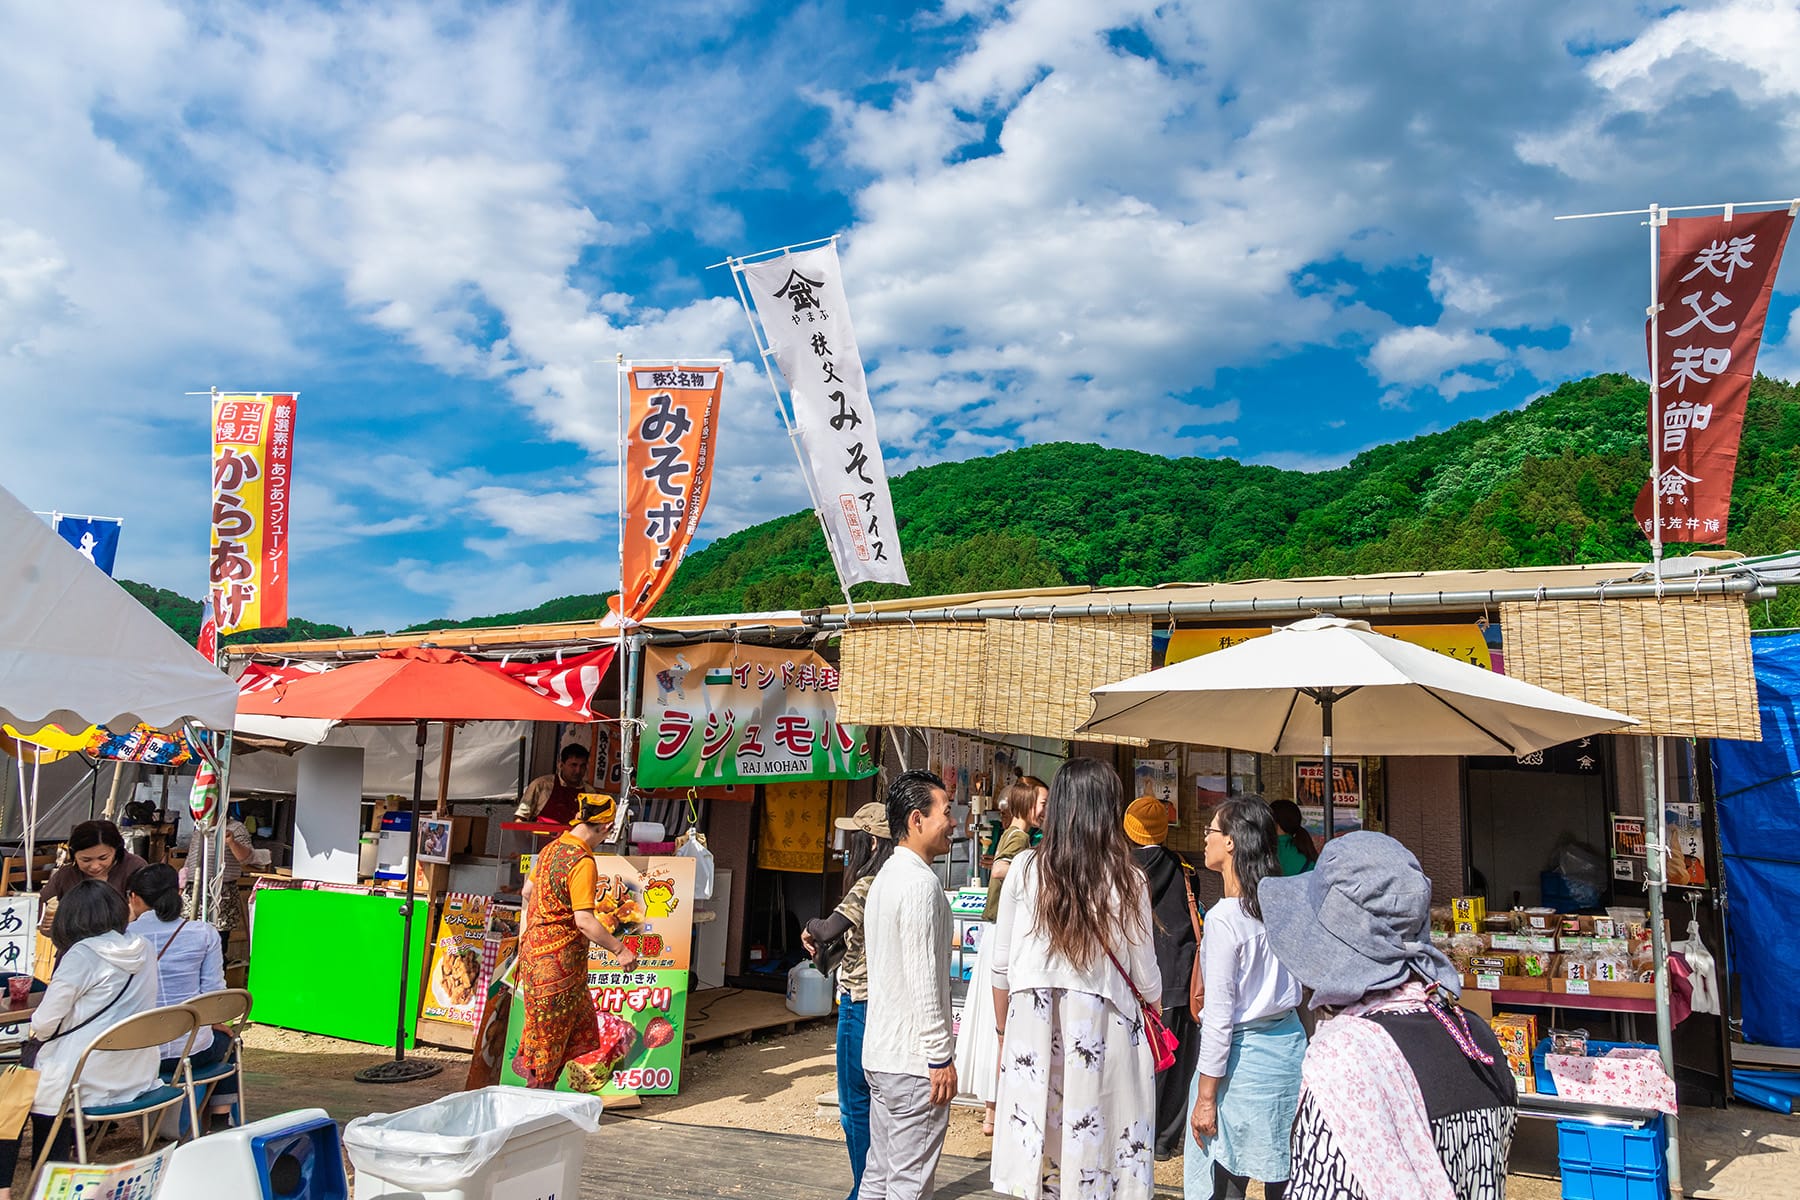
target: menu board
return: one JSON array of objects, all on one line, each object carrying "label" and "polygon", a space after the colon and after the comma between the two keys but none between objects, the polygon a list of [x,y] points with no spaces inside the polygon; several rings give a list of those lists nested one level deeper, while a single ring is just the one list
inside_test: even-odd
[{"label": "menu board", "polygon": [[[509,957],[518,932],[518,907],[497,904],[485,896],[453,893],[446,896],[439,922],[432,962],[427,978],[422,1016],[436,1020],[473,1027],[479,1016],[495,961]],[[497,953],[483,955],[489,941],[495,941]]]},{"label": "menu board", "polygon": [[[557,1090],[599,1094],[603,1096],[676,1094],[679,1084],[685,1029],[685,1014],[692,949],[695,861],[685,857],[625,857],[598,855],[597,915],[610,932],[640,956],[632,972],[621,971],[609,953],[591,945],[588,982],[600,1035],[601,1048],[569,1063],[557,1084]],[[510,1012],[503,1084],[524,1085],[515,1063],[523,1033],[525,1004],[514,1004]]]}]

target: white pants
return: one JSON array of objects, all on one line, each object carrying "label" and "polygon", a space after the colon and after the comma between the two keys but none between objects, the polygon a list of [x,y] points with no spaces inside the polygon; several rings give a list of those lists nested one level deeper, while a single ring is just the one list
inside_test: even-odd
[{"label": "white pants", "polygon": [[935,1190],[934,1177],[948,1128],[950,1106],[932,1104],[928,1077],[870,1071],[866,1072],[870,1088],[870,1149],[859,1191],[859,1200],[930,1200]]}]

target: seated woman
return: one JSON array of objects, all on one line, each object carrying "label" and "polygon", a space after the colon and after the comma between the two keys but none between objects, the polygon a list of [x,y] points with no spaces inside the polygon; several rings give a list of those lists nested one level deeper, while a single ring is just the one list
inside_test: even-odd
[{"label": "seated woman", "polygon": [[121,832],[113,822],[106,820],[93,820],[74,825],[67,842],[71,860],[53,872],[40,893],[43,910],[40,929],[47,934],[57,905],[65,895],[84,879],[104,880],[123,900],[127,879],[146,864],[142,858],[126,850]]},{"label": "seated woman", "polygon": [[[139,870],[127,884],[131,924],[128,931],[144,939],[156,954],[160,1006],[183,1004],[197,996],[225,989],[221,935],[212,925],[182,917],[182,897],[177,872],[170,866],[158,863]],[[189,1060],[195,1070],[221,1062],[230,1049],[229,1033],[207,1026],[196,1032]],[[236,1098],[236,1078],[226,1077],[213,1090],[208,1110],[213,1113],[229,1113]],[[162,1046],[161,1072],[173,1074],[186,1039],[178,1039]]]},{"label": "seated woman", "polygon": [[[64,895],[53,922],[51,937],[62,957],[32,1021],[29,1035],[41,1043],[35,1065],[40,1074],[30,1117],[34,1148],[41,1148],[65,1096],[83,1051],[92,1041],[117,1023],[156,1007],[158,991],[153,951],[142,938],[127,933],[128,910],[122,895],[100,879],[84,879]],[[83,1074],[83,1102],[87,1107],[129,1101],[158,1086],[158,1050],[98,1052],[90,1056]],[[10,1184],[17,1167],[21,1138],[0,1138],[0,1200],[11,1200]],[[73,1126],[66,1120],[49,1157],[68,1160],[73,1150]]]}]

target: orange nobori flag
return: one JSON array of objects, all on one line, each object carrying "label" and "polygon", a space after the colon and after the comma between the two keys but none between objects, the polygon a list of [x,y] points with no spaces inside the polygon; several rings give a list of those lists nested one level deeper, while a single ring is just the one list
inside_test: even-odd
[{"label": "orange nobori flag", "polygon": [[294,393],[215,394],[212,413],[213,471],[209,592],[218,636],[245,629],[278,628],[288,622],[288,571],[292,446],[296,406]]},{"label": "orange nobori flag", "polygon": [[630,398],[625,435],[620,594],[608,603],[624,622],[644,621],[667,588],[699,524],[709,494],[722,386],[723,363],[711,362],[694,365],[624,364]]}]

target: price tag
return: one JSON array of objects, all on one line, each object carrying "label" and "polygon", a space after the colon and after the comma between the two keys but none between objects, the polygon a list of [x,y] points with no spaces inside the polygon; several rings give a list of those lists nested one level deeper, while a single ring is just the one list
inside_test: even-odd
[{"label": "price tag", "polygon": [[1590,995],[1590,981],[1583,979],[1571,979],[1566,982],[1566,993],[1573,995]]},{"label": "price tag", "polygon": [[1500,990],[1501,984],[1501,975],[1497,973],[1481,973],[1476,975],[1476,985],[1479,990],[1496,991]]}]

